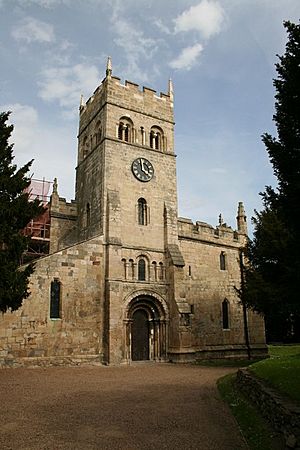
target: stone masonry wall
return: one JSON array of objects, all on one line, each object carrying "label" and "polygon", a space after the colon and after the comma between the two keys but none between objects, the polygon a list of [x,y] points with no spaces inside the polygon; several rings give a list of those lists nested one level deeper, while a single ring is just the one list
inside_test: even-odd
[{"label": "stone masonry wall", "polygon": [[[229,227],[215,230],[206,224],[196,226],[191,223],[186,224],[180,218],[179,223],[179,237],[180,249],[185,260],[184,277],[180,284],[181,297],[191,306],[191,312],[190,327],[193,338],[191,344],[199,357],[222,357],[226,356],[247,357],[243,321],[243,310],[235,289],[240,287],[240,281],[239,250],[243,236],[235,234]],[[266,353],[263,319],[255,313],[247,312],[248,323],[251,329],[249,335],[253,355]],[[226,298],[228,302],[229,310],[229,325],[227,329],[223,329],[222,312],[222,303]],[[220,268],[220,255],[222,251],[225,256],[225,271]]]},{"label": "stone masonry wall", "polygon": [[[102,320],[104,275],[103,274],[103,250],[101,238],[96,238],[52,254],[36,262],[36,269],[31,278],[30,285],[31,294],[20,309],[12,313],[8,312],[0,316],[0,365],[16,365],[26,363],[26,358],[38,364],[43,364],[45,360],[80,361],[92,360],[101,361],[103,332]],[[59,319],[50,319],[50,286],[55,277],[61,281],[61,314]]]}]

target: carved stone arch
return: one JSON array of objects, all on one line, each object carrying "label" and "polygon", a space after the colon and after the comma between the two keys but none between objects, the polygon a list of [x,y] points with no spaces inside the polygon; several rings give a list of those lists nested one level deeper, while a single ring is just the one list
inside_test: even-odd
[{"label": "carved stone arch", "polygon": [[125,298],[124,305],[124,335],[125,347],[124,358],[126,362],[143,360],[162,361],[166,361],[167,357],[167,335],[168,309],[165,300],[158,294],[149,290],[139,290],[130,294]]},{"label": "carved stone arch", "polygon": [[154,291],[149,289],[139,289],[127,295],[124,299],[124,312],[123,319],[125,320],[128,316],[128,311],[133,300],[139,297],[145,296],[146,297],[152,297],[157,303],[157,304],[161,305],[161,312],[163,315],[165,320],[169,320],[169,312],[167,304],[165,300],[161,295]]}]

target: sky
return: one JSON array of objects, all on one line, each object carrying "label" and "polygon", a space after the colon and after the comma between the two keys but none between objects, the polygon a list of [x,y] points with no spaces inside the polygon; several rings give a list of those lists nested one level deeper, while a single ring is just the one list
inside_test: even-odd
[{"label": "sky", "polygon": [[19,166],[34,158],[31,173],[34,178],[52,180],[57,176],[60,196],[73,200],[77,151],[78,111],[81,93],[87,101],[105,76],[106,61],[108,56],[112,57],[113,75],[154,89],[158,92],[167,92],[169,78],[173,80],[175,100],[175,152],[177,156],[179,215],[216,225],[220,212],[226,223],[234,228],[238,201],[243,201],[249,222],[255,211],[262,208],[260,193],[266,185],[277,185],[261,137],[267,131],[276,137],[276,129],[272,117],[274,113],[274,86],[276,55],[284,53],[287,36],[283,24],[284,19],[298,23],[300,15],[300,0],[47,0],[0,0],[0,111],[12,111],[10,122],[15,126],[13,135],[15,163]]}]

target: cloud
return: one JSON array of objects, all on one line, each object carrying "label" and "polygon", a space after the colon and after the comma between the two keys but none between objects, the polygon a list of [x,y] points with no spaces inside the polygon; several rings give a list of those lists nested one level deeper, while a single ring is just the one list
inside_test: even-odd
[{"label": "cloud", "polygon": [[28,43],[36,42],[45,43],[50,43],[55,41],[55,38],[53,26],[45,22],[36,19],[32,17],[26,17],[20,21],[19,24],[14,27],[11,34],[15,40],[20,41],[24,41]]},{"label": "cloud", "polygon": [[160,20],[162,19],[155,19],[153,23],[160,31],[168,35],[171,35],[172,33],[168,27]]},{"label": "cloud", "polygon": [[52,126],[47,122],[43,123],[36,109],[29,105],[25,105],[18,103],[8,104],[0,105],[0,111],[11,111],[10,121],[14,126],[14,130],[10,141],[14,143],[13,156],[14,154],[14,162],[19,168],[34,158],[33,164],[30,169],[29,175],[33,174],[34,178],[52,180],[57,177],[59,181],[59,194],[68,198],[73,198],[74,194],[74,171],[76,156],[76,132],[77,124],[76,122],[69,124],[64,123],[60,126]]},{"label": "cloud", "polygon": [[98,69],[95,66],[86,64],[75,64],[77,65],[66,67],[55,67],[44,69],[41,74],[42,79],[39,82],[39,95],[43,100],[51,102],[54,101],[58,101],[59,105],[65,110],[65,116],[68,117],[68,116],[72,117],[76,112],[79,104],[80,94],[82,93],[86,96],[90,96],[91,92],[95,91],[95,87],[99,85],[100,78]]},{"label": "cloud", "polygon": [[189,70],[194,66],[197,61],[198,56],[199,56],[203,49],[203,46],[199,43],[197,43],[193,45],[185,48],[181,51],[180,55],[169,63],[169,64],[171,68],[181,70],[181,69],[185,70]]},{"label": "cloud", "polygon": [[186,10],[174,20],[175,24],[175,32],[186,32],[194,30],[200,32],[203,37],[207,39],[216,34],[220,32],[224,21],[225,16],[223,9],[219,3],[215,1],[209,0],[203,0],[197,5],[193,6]]},{"label": "cloud", "polygon": [[40,7],[47,8],[51,8],[58,5],[63,4],[69,5],[71,0],[17,0],[17,3],[22,6],[24,7],[32,5],[36,5]]},{"label": "cloud", "polygon": [[[120,2],[114,4],[113,12],[111,19],[112,29],[115,37],[113,42],[120,48],[121,48],[127,62],[127,67],[122,70],[125,76],[148,83],[149,79],[148,71],[143,68],[146,60],[150,60],[159,49],[161,43],[158,39],[146,37],[143,31],[138,28],[137,23],[133,23],[125,18],[126,11]],[[153,72],[156,72],[157,68],[153,66]]]},{"label": "cloud", "polygon": [[12,143],[13,141],[17,150],[18,154],[23,154],[31,142],[34,136],[34,130],[38,122],[38,116],[37,112],[32,106],[22,105],[18,103],[12,104],[0,105],[0,110],[5,111],[11,111],[10,122],[14,124],[14,129],[12,137]]}]

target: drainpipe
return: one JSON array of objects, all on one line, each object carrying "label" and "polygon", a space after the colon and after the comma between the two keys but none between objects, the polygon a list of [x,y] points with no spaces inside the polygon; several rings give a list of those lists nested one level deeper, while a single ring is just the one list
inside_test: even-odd
[{"label": "drainpipe", "polygon": [[244,292],[245,281],[244,280],[244,272],[243,255],[243,251],[244,250],[240,249],[239,254],[240,269],[241,275],[241,299],[243,311],[243,318],[244,330],[245,342],[247,349],[248,360],[251,360],[251,352],[249,338],[249,333],[247,315],[247,309],[243,298]]}]

